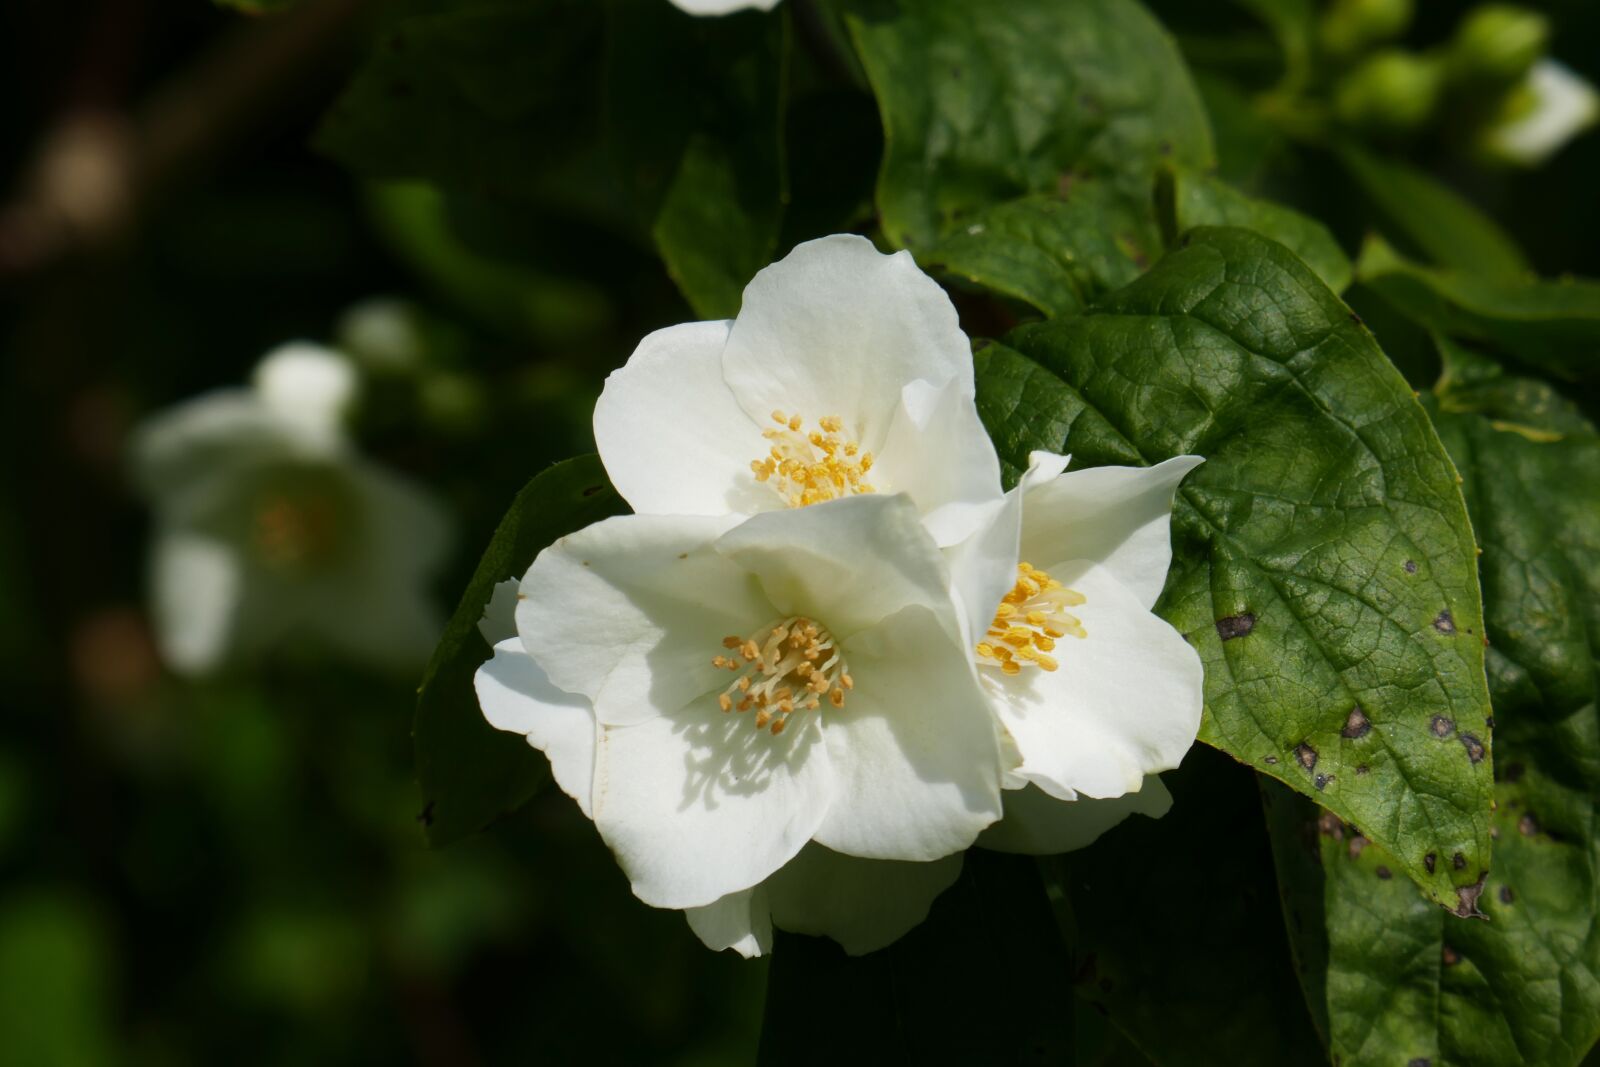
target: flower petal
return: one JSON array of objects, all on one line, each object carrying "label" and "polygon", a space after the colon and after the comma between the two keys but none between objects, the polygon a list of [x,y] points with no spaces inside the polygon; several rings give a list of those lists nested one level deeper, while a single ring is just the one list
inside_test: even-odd
[{"label": "flower petal", "polygon": [[1086,602],[1072,609],[1087,632],[1086,639],[1062,638],[1054,653],[1060,668],[1052,673],[1030,668],[1010,678],[991,668],[980,668],[1002,724],[1011,733],[1024,760],[1018,772],[1053,796],[1065,799],[1079,793],[1098,798],[1116,797],[1140,788],[1146,774],[1175,768],[1196,737],[1201,715],[1203,670],[1197,653],[1168,623],[1153,614],[1106,569],[1083,560],[1048,565],[1049,573],[1086,596]]},{"label": "flower petal", "polygon": [[756,576],[770,601],[784,614],[805,615],[826,626],[836,638],[845,638],[911,605],[923,606],[948,623],[952,639],[959,639],[959,624],[950,595],[948,566],[927,533],[909,497],[864,495],[792,510],[758,515],[727,532],[716,542],[716,551]]},{"label": "flower petal", "polygon": [[979,418],[970,387],[953,380],[941,385],[915,380],[903,388],[901,405],[873,468],[872,477],[882,490],[909,494],[915,502],[931,535],[941,547],[956,544],[973,534],[989,520],[1002,497],[998,456]]},{"label": "flower petal", "polygon": [[1152,818],[1161,818],[1171,807],[1171,797],[1158,775],[1147,775],[1140,790],[1116,798],[1063,800],[1051,796],[1034,786],[1005,793],[1005,818],[984,831],[978,841],[979,846],[997,851],[1037,855],[1057,854],[1084,848],[1131,815],[1140,814]]},{"label": "flower petal", "polygon": [[276,417],[310,435],[324,435],[333,441],[342,435],[344,418],[358,391],[359,381],[355,367],[343,354],[309,342],[291,342],[275,349],[262,358],[253,372],[254,387],[262,402]]},{"label": "flower petal", "polygon": [[806,844],[828,810],[834,790],[833,774],[816,715],[791,716],[790,728],[779,736],[755,727],[749,714],[722,713],[711,698],[673,713],[626,726],[606,726],[600,731],[593,796],[594,821],[632,883],[635,894],[652,906],[682,908],[706,906],[733,892],[755,886],[788,861]]},{"label": "flower petal", "polygon": [[731,512],[747,514],[784,506],[777,494],[755,481],[749,465],[769,451],[760,426],[741,408],[723,379],[722,356],[731,323],[724,321],[690,323],[659,330],[644,337],[626,364],[608,377],[594,412],[594,432],[600,457],[615,488],[638,514],[721,515]]},{"label": "flower petal", "polygon": [[790,932],[831,937],[853,956],[887,947],[926,918],[934,900],[960,877],[964,855],[959,852],[928,863],[919,863],[863,859],[838,853],[812,843],[766,882],[772,924]]},{"label": "flower petal", "polygon": [[967,847],[1001,813],[999,737],[967,651],[929,610],[914,606],[849,639],[845,649],[854,684],[843,708],[823,710],[823,733],[838,782],[835,799],[815,838],[819,843],[843,853],[864,858],[928,861]]},{"label": "flower petal", "polygon": [[800,244],[782,260],[758,272],[744,291],[742,307],[729,335],[723,358],[725,378],[747,413],[760,422],[774,410],[799,414],[809,421],[835,414],[863,447],[876,452],[885,441],[905,384],[920,379],[938,386],[957,381],[970,397],[975,389],[970,344],[960,328],[955,309],[942,289],[916,266],[908,251],[883,256],[864,237],[836,234]]},{"label": "flower petal", "polygon": [[232,547],[207,537],[175,529],[158,533],[153,547],[152,606],[157,640],[164,660],[175,670],[187,674],[203,674],[220,666],[235,646],[243,620],[241,613],[244,583],[238,554]]},{"label": "flower petal", "polygon": [[771,953],[772,928],[765,884],[731,893],[706,906],[686,909],[684,913],[691,928],[707,947],[719,951],[731,948],[747,959]]},{"label": "flower petal", "polygon": [[540,553],[522,581],[515,620],[525,647],[559,689],[588,696],[601,723],[619,725],[673,712],[727,683],[711,662],[725,636],[746,634],[775,619],[777,612],[745,569],[715,553],[711,544],[737,517],[680,517],[631,515],[610,518],[563,538]]},{"label": "flower petal", "polygon": [[590,799],[594,774],[597,724],[587,700],[556,688],[515,636],[496,644],[493,657],[478,669],[473,682],[483,714],[492,727],[524,735],[532,746],[548,755],[557,785],[577,802],[584,815],[592,818]]},{"label": "flower petal", "polygon": [[514,577],[496,584],[477,624],[481,636],[492,648],[507,638],[516,636],[515,612],[519,597],[520,581]]},{"label": "flower petal", "polygon": [[[1100,467],[1074,471],[1031,485],[1025,495],[1020,558],[1042,567],[1041,559],[1079,559],[1093,561],[1111,572],[1147,608],[1153,606],[1161,592],[1171,560],[1170,526],[1174,495],[1183,477],[1204,461],[1197,456],[1179,456],[1148,468]],[[1049,453],[1034,453],[1035,461]]]}]

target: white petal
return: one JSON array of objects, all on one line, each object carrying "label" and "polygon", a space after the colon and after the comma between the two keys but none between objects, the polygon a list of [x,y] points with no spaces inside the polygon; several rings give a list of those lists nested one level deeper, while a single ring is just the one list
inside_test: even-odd
[{"label": "white petal", "polygon": [[238,388],[204,394],[150,417],[136,429],[131,448],[136,479],[141,490],[163,509],[174,496],[188,495],[234,469],[293,455],[298,445],[288,427],[273,416],[254,393]]},{"label": "white petal", "polygon": [[737,890],[753,887],[792,858],[812,836],[833,799],[833,776],[816,715],[791,716],[789,728],[778,737],[754,726],[750,713],[722,713],[710,698],[676,712],[628,726],[604,726],[600,732],[593,795],[594,820],[633,884],[634,894],[655,907],[683,908],[705,906]]},{"label": "white petal", "polygon": [[559,688],[589,697],[601,723],[622,724],[669,713],[728,684],[726,675],[710,665],[726,635],[747,635],[779,614],[745,570],[711,550],[712,541],[737,519],[629,515],[610,518],[561,539],[541,552],[523,579],[515,620],[525,646]]},{"label": "white petal", "polygon": [[492,647],[508,638],[516,636],[515,614],[519,596],[520,581],[514,577],[496,584],[477,624],[478,630],[486,642]]},{"label": "white petal", "polygon": [[1058,476],[1068,461],[1066,457],[1040,451],[1030,455],[1030,466],[1018,483],[1001,501],[987,505],[987,520],[974,533],[944,551],[951,575],[952,592],[961,612],[966,629],[965,645],[970,648],[988,628],[1003,597],[1016,583],[1024,496],[1027,489]]},{"label": "white petal", "polygon": [[1555,153],[1570,140],[1600,119],[1600,96],[1591,84],[1557,61],[1545,59],[1533,65],[1521,89],[1525,110],[1491,129],[1486,136],[1489,149],[1510,161],[1528,166],[1536,166]]},{"label": "white petal", "polygon": [[817,842],[854,857],[930,861],[967,847],[982,829],[1001,816],[999,737],[966,649],[930,611],[914,606],[853,637],[844,646],[855,685],[842,709],[823,708],[823,731],[837,781],[836,798],[816,836]]},{"label": "white petal", "polygon": [[1161,818],[1171,807],[1171,797],[1158,775],[1148,775],[1139,790],[1116,798],[1063,800],[1055,798],[1032,786],[1005,793],[1005,818],[984,831],[977,842],[980,846],[996,851],[1037,855],[1057,854],[1086,847],[1132,814]]},{"label": "white petal", "polygon": [[737,11],[751,9],[770,12],[776,5],[779,0],[670,0],[674,5],[687,13],[700,16],[729,14]]},{"label": "white petal", "polygon": [[707,947],[719,951],[731,948],[745,958],[762,956],[771,952],[772,928],[765,884],[729,894],[709,905],[685,910],[685,916],[691,928]]},{"label": "white petal", "polygon": [[475,673],[474,686],[485,718],[494,728],[524,735],[532,746],[544,752],[550,761],[553,775],[561,789],[576,801],[585,815],[592,818],[591,799],[596,748],[597,723],[586,699],[557,689],[514,636],[495,645],[494,656]]},{"label": "white petal", "polygon": [[948,589],[949,575],[946,563],[923,526],[912,502],[905,496],[864,495],[806,507],[758,515],[728,531],[716,543],[717,552],[755,575],[772,604],[782,613],[809,616],[843,639],[913,604],[924,607],[948,624],[953,639],[959,638],[959,625]]},{"label": "white petal", "polygon": [[1100,467],[1071,472],[1032,483],[1025,493],[1020,558],[1041,567],[1040,559],[1088,559],[1105,568],[1148,608],[1160,595],[1171,560],[1170,525],[1174,494],[1183,477],[1203,461],[1198,457],[1180,456],[1148,468]]},{"label": "white petal", "polygon": [[168,530],[158,534],[153,547],[152,574],[153,618],[157,640],[164,659],[174,670],[188,674],[206,673],[219,667],[232,651],[241,623],[243,584],[240,561],[233,547],[194,533]]},{"label": "white petal", "polygon": [[599,453],[614,487],[637,513],[695,515],[748,514],[785,505],[772,489],[755,481],[749,463],[766,456],[769,446],[761,435],[766,423],[759,425],[741,408],[723,379],[722,356],[730,325],[729,321],[690,323],[659,330],[644,338],[626,364],[608,377],[594,411],[594,431]]},{"label": "white petal", "polygon": [[831,937],[854,956],[886,947],[925,919],[935,898],[959,878],[964,857],[961,852],[927,863],[918,863],[863,859],[847,856],[812,843],[766,882],[773,924],[790,932]]},{"label": "white petal", "polygon": [[1072,609],[1087,631],[1087,638],[1060,638],[1053,654],[1060,668],[1052,673],[1030,668],[1011,678],[990,667],[980,668],[1002,724],[1013,736],[1024,761],[1019,772],[1049,794],[1066,799],[1077,793],[1099,798],[1115,797],[1140,788],[1145,775],[1175,768],[1197,735],[1201,715],[1203,674],[1198,654],[1168,623],[1153,614],[1105,569],[1086,561],[1051,564],[1046,570],[1086,597],[1086,603]]},{"label": "white petal", "polygon": [[864,237],[835,235],[800,244],[782,260],[760,271],[745,289],[742,307],[730,333],[723,357],[726,380],[752,419],[765,420],[774,409],[802,415],[809,423],[826,416],[841,416],[848,433],[869,450],[877,451],[886,439],[905,384],[921,379],[938,386],[957,381],[969,396],[974,393],[970,343],[960,329],[956,311],[943,290],[916,266],[908,251],[883,256]]},{"label": "white petal", "polygon": [[310,433],[336,437],[342,432],[342,422],[357,392],[358,380],[354,366],[342,354],[312,343],[294,342],[279,347],[262,358],[253,375],[255,389],[267,408],[279,418]]},{"label": "white petal", "polygon": [[939,387],[923,380],[909,383],[902,392],[902,403],[870,476],[881,490],[911,495],[930,533],[941,547],[956,544],[972,535],[988,521],[1002,496],[998,456],[979,418],[971,390],[961,382],[952,380]]}]

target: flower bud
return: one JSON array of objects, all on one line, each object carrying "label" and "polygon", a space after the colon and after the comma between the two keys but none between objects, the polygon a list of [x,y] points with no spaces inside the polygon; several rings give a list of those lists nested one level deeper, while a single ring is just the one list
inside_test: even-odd
[{"label": "flower bud", "polygon": [[1459,81],[1513,82],[1525,76],[1544,51],[1549,40],[1549,24],[1545,16],[1529,9],[1508,5],[1482,5],[1468,14],[1459,25],[1448,51],[1451,74]]},{"label": "flower bud", "polygon": [[1339,119],[1352,126],[1376,132],[1400,132],[1412,130],[1426,122],[1434,110],[1442,83],[1442,66],[1434,59],[1397,49],[1388,49],[1374,55],[1341,80],[1335,91],[1334,106]]},{"label": "flower bud", "polygon": [[1398,37],[1409,26],[1413,13],[1413,0],[1334,0],[1323,15],[1319,28],[1320,42],[1325,51],[1336,57],[1351,57],[1366,46]]}]

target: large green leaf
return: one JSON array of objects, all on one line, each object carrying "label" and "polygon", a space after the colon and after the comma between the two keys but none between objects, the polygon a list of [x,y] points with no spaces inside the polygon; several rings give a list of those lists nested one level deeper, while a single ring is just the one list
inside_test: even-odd
[{"label": "large green leaf", "polygon": [[[1309,864],[1291,822],[1274,840],[1307,955],[1322,964],[1307,989],[1325,1000],[1333,1052],[1350,1065],[1399,1063],[1572,1065],[1600,1035],[1600,828],[1596,810],[1600,790],[1600,439],[1548,385],[1488,373],[1463,383],[1458,365],[1438,395],[1438,430],[1462,472],[1467,500],[1480,541],[1497,769],[1493,869],[1480,902],[1490,922],[1457,919],[1431,907],[1393,873],[1396,862],[1353,827],[1326,818]],[[1462,737],[1466,746],[1490,745],[1490,737]]]},{"label": "large green leaf", "polygon": [[1352,144],[1341,147],[1335,155],[1385,222],[1385,229],[1441,266],[1494,278],[1514,278],[1526,275],[1532,270],[1516,244],[1491,218],[1449,187],[1421,171],[1391,159],[1382,159]]},{"label": "large green leaf", "polygon": [[1357,265],[1359,280],[1417,321],[1445,335],[1489,345],[1524,363],[1567,381],[1591,383],[1600,381],[1600,282],[1565,279],[1554,281],[1491,281],[1468,272],[1426,268],[1405,260],[1381,239],[1372,237],[1363,249]]},{"label": "large green leaf", "polygon": [[673,278],[698,314],[709,319],[736,315],[745,283],[772,260],[777,247],[784,198],[783,131],[783,80],[787,45],[784,19],[750,11],[718,18],[697,18],[659,0],[609,0],[610,24],[605,91],[608,150],[628,197],[636,204]]},{"label": "large green leaf", "polygon": [[1118,185],[1098,178],[1065,182],[1057,193],[1027,197],[988,208],[966,227],[956,230],[917,258],[926,269],[960,277],[1027,303],[1049,316],[1074,313],[1103,293],[1132,281],[1160,252],[1160,239],[1148,197],[1132,198]]},{"label": "large green leaf", "polygon": [[1235,226],[1252,230],[1280,242],[1310,266],[1333,291],[1341,292],[1351,283],[1352,269],[1349,259],[1324,225],[1290,208],[1240,192],[1223,181],[1187,169],[1171,166],[1162,168],[1157,183],[1158,215],[1168,243],[1179,234],[1198,226]]},{"label": "large green leaf", "polygon": [[889,947],[860,957],[848,957],[831,940],[779,933],[773,950],[759,1060],[763,1067],[826,1064],[1071,1064],[1073,1057],[1071,965],[1033,859],[974,850],[968,852],[960,880],[936,900],[926,921]]},{"label": "large green leaf", "polygon": [[883,116],[887,147],[877,191],[884,232],[892,243],[920,251],[954,228],[971,225],[988,206],[1032,194],[1056,191],[1064,178],[1074,173],[1109,175],[1137,199],[1145,196],[1157,162],[1165,157],[1201,167],[1213,162],[1206,116],[1177,48],[1158,24],[1135,0],[1007,0],[1002,19],[974,8],[969,0],[840,0]]},{"label": "large green leaf", "polygon": [[627,509],[609,484],[598,457],[590,455],[561,462],[534,477],[519,493],[500,524],[467,587],[426,670],[419,691],[413,734],[418,778],[425,799],[421,819],[430,842],[436,846],[461,838],[518,809],[548,778],[546,759],[517,736],[492,729],[483,718],[473,686],[473,674],[492,652],[477,627],[496,583],[522,575],[542,548],[564,535]]},{"label": "large green leaf", "polygon": [[[1041,861],[1048,881],[1071,911],[1080,963],[1075,977],[1078,993],[1104,1012],[1156,1066],[1226,1064],[1240,1067],[1314,1064],[1320,1055],[1318,1038],[1296,988],[1286,937],[1273,898],[1272,861],[1252,773],[1217,752],[1197,747],[1179,770],[1163,776],[1174,797],[1173,809],[1159,821],[1134,817],[1086,849]],[[1175,887],[1172,872],[1182,872]]]},{"label": "large green leaf", "polygon": [[[1488,736],[1481,615],[1472,537],[1454,469],[1419,403],[1368,333],[1309,269],[1279,244],[1243,230],[1200,229],[1141,279],[1106,298],[1084,315],[1029,325],[977,353],[980,412],[1012,477],[1035,447],[1073,453],[1076,466],[1152,463],[1185,452],[1208,460],[1184,482],[1174,513],[1175,559],[1160,610],[1199,650],[1206,668],[1206,713],[1200,737],[1355,822],[1403,858],[1402,866],[1439,903],[1468,912],[1488,865],[1489,761],[1458,741],[1461,735]],[[1461,853],[1463,866],[1438,861]]]}]

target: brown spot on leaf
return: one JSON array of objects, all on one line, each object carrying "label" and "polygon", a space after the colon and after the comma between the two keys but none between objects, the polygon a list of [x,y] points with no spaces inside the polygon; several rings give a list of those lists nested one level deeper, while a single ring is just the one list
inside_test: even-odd
[{"label": "brown spot on leaf", "polygon": [[1314,779],[1315,788],[1320,791],[1325,789],[1328,784],[1335,780],[1335,776],[1331,774],[1317,774]]},{"label": "brown spot on leaf", "polygon": [[1251,613],[1242,613],[1236,615],[1228,616],[1217,620],[1215,625],[1221,640],[1226,641],[1246,636],[1252,632],[1256,621],[1256,616]]},{"label": "brown spot on leaf", "polygon": [[1302,767],[1308,771],[1313,769],[1318,761],[1318,752],[1307,743],[1303,742],[1294,749],[1294,755]]},{"label": "brown spot on leaf", "polygon": [[1454,868],[1458,870],[1463,869],[1466,865],[1466,859],[1463,853],[1458,851],[1452,855],[1452,864]]},{"label": "brown spot on leaf", "polygon": [[1485,745],[1474,735],[1465,733],[1460,736],[1460,740],[1465,748],[1471,762],[1475,764],[1482,762],[1486,754]]},{"label": "brown spot on leaf", "polygon": [[1519,819],[1518,826],[1519,832],[1524,836],[1530,837],[1538,834],[1540,830],[1538,822],[1534,815],[1530,813],[1526,813]]},{"label": "brown spot on leaf", "polygon": [[1370,769],[1366,764],[1359,764],[1355,769],[1355,773],[1359,776],[1363,776],[1368,774]]},{"label": "brown spot on leaf", "polygon": [[1330,812],[1324,810],[1319,814],[1317,823],[1319,831],[1324,835],[1332,837],[1336,840],[1343,840],[1343,823],[1337,816]]},{"label": "brown spot on leaf", "polygon": [[1447,967],[1451,967],[1460,963],[1461,957],[1458,952],[1448,945],[1444,945],[1442,949],[1441,957],[1443,965]]},{"label": "brown spot on leaf", "polygon": [[1264,762],[1269,765],[1275,765],[1279,762],[1277,757],[1273,755],[1268,755],[1264,757]]},{"label": "brown spot on leaf", "polygon": [[1404,563],[1404,570],[1409,574],[1417,574],[1418,566],[1417,561],[1408,559]]},{"label": "brown spot on leaf", "polygon": [[1458,905],[1454,912],[1456,916],[1464,918],[1488,918],[1476,905],[1484,889],[1487,875],[1485,871],[1472,886],[1457,886]]},{"label": "brown spot on leaf", "polygon": [[593,485],[584,488],[581,492],[582,497],[590,497],[605,490],[605,485]]},{"label": "brown spot on leaf", "polygon": [[1502,904],[1511,904],[1515,898],[1515,894],[1513,890],[1510,886],[1502,886],[1498,893],[1498,897]]},{"label": "brown spot on leaf", "polygon": [[1341,736],[1348,739],[1358,739],[1365,736],[1372,729],[1372,724],[1361,707],[1357,705],[1350,711],[1345,725],[1341,732]]},{"label": "brown spot on leaf", "polygon": [[1376,869],[1376,875],[1381,880],[1390,880],[1392,877],[1392,873],[1388,867],[1380,864]]},{"label": "brown spot on leaf", "polygon": [[1368,843],[1367,839],[1363,836],[1356,834],[1350,838],[1347,848],[1349,857],[1353,860],[1358,858]]},{"label": "brown spot on leaf", "polygon": [[1447,635],[1453,635],[1457,632],[1452,614],[1449,610],[1442,610],[1433,621],[1433,626],[1441,633]]},{"label": "brown spot on leaf", "polygon": [[1434,715],[1430,722],[1430,730],[1436,737],[1443,738],[1448,737],[1454,730],[1455,726],[1454,721],[1443,715]]},{"label": "brown spot on leaf", "polygon": [[1427,872],[1431,874],[1435,872],[1437,858],[1435,853],[1430,852],[1424,856],[1423,864]]}]

